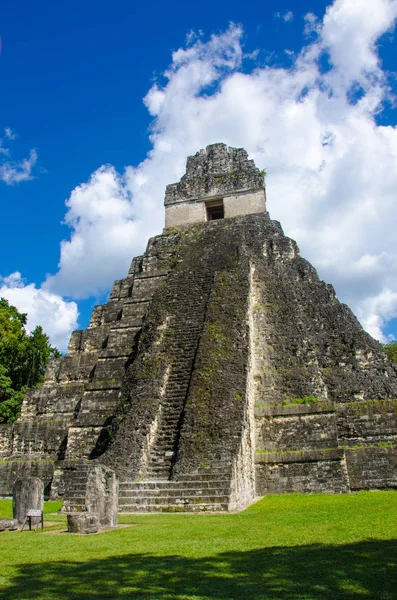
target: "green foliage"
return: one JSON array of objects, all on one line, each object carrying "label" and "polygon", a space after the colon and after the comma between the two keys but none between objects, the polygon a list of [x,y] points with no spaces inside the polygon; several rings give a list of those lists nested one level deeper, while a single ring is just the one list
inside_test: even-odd
[{"label": "green foliage", "polygon": [[393,341],[392,343],[388,344],[384,344],[383,347],[389,359],[392,363],[397,364],[397,341]]},{"label": "green foliage", "polygon": [[32,333],[27,334],[25,329],[26,321],[26,314],[21,313],[4,298],[0,298],[0,422],[13,423],[19,415],[21,404],[27,389],[37,387],[42,383],[46,366],[50,358],[60,357],[59,351],[50,345],[48,336],[44,333],[41,327],[37,326]]},{"label": "green foliage", "polygon": [[306,404],[317,403],[325,400],[321,399],[315,396],[310,395],[300,398],[294,398],[289,401],[285,402],[284,401],[284,405],[295,404],[301,404],[305,405]]}]

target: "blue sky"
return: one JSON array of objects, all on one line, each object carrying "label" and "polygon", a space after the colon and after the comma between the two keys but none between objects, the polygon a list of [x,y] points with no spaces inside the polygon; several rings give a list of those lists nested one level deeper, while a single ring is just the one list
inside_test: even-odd
[{"label": "blue sky", "polygon": [[287,234],[297,239],[304,256],[313,262],[324,279],[333,283],[340,298],[351,305],[367,330],[382,340],[397,333],[397,252],[392,224],[396,203],[397,177],[397,112],[394,106],[396,46],[394,27],[397,14],[396,0],[351,0],[254,3],[203,1],[198,4],[113,1],[32,2],[3,0],[0,9],[1,54],[0,59],[0,193],[3,225],[0,240],[0,293],[29,314],[29,326],[41,323],[62,350],[73,327],[86,327],[93,304],[105,301],[113,279],[123,277],[133,255],[143,251],[148,236],[162,231],[164,186],[182,176],[186,156],[207,144],[219,141],[246,147],[257,163],[268,171],[268,202],[271,216],[280,219]]}]

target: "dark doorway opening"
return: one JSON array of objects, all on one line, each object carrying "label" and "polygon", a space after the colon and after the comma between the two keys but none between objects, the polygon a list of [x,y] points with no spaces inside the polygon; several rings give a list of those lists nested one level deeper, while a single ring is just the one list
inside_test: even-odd
[{"label": "dark doorway opening", "polygon": [[215,203],[207,204],[206,208],[207,210],[207,219],[208,221],[212,220],[223,219],[224,217],[224,210],[223,201],[218,201]]}]

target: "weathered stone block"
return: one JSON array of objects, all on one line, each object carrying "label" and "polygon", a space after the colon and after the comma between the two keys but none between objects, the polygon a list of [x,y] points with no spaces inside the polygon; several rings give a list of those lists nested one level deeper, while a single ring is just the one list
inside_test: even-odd
[{"label": "weathered stone block", "polygon": [[85,503],[88,511],[97,514],[99,522],[102,527],[114,527],[117,525],[118,511],[118,505],[119,483],[114,471],[102,465],[96,465],[89,472],[86,490],[86,498]]},{"label": "weathered stone block", "polygon": [[243,194],[227,196],[224,199],[224,218],[230,218],[249,214],[264,213],[266,209],[265,190],[264,189],[251,192],[247,192]]},{"label": "weathered stone block", "polygon": [[72,533],[85,534],[90,534],[97,533],[99,528],[99,524],[98,515],[94,513],[83,512],[81,513],[72,513],[67,515],[67,524],[68,532]]},{"label": "weathered stone block", "polygon": [[20,420],[14,424],[13,441],[13,452],[14,456],[23,455],[27,455],[31,457],[35,455],[56,457],[65,438],[67,433],[67,424],[66,420],[37,419],[35,420]]},{"label": "weathered stone block", "polygon": [[89,380],[92,371],[97,361],[97,352],[92,352],[88,353],[78,353],[65,356],[62,360],[58,375],[58,380],[61,381],[68,382],[80,380],[85,381]]},{"label": "weathered stone block", "polygon": [[[36,509],[43,510],[44,502],[44,485],[41,479],[34,477],[28,477],[24,479],[16,481],[13,488],[13,516],[21,525],[24,521],[26,516],[27,509]],[[31,520],[32,526],[36,527],[40,522],[40,517],[32,517]]]},{"label": "weathered stone block", "polygon": [[309,449],[337,447],[338,442],[337,437],[336,416],[332,414],[313,414],[311,415],[294,415],[271,417],[265,417],[261,419],[257,432],[257,450]]},{"label": "weathered stone block", "polygon": [[337,460],[324,460],[312,462],[297,462],[258,464],[256,471],[257,491],[258,495],[273,494],[279,494],[296,492],[305,493],[345,493],[349,491],[349,485],[346,470],[342,462]]},{"label": "weathered stone block", "polygon": [[397,488],[397,448],[389,447],[363,447],[361,448],[352,448],[346,450],[346,461],[350,482],[351,490]]},{"label": "weathered stone block", "polygon": [[68,434],[68,438],[65,456],[65,460],[72,459],[89,458],[104,428],[100,426],[98,427],[69,427]]},{"label": "weathered stone block", "polygon": [[5,530],[13,531],[18,530],[18,520],[16,519],[0,519],[0,531],[7,531]]},{"label": "weathered stone block", "polygon": [[204,202],[181,202],[167,207],[166,214],[165,227],[168,228],[176,227],[182,225],[189,225],[200,222],[206,221],[206,208]]}]

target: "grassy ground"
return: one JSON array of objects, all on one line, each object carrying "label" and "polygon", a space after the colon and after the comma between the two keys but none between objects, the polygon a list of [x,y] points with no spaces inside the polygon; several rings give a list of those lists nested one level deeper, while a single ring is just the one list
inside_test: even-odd
[{"label": "grassy ground", "polygon": [[[337,600],[341,599],[374,600],[397,600],[397,491],[328,496],[312,495],[269,496],[242,513],[231,515],[127,515],[119,517],[121,523],[131,523],[136,526],[89,536],[28,532],[0,533],[0,598],[10,600],[81,600],[85,599],[188,600]],[[50,514],[60,506],[56,503],[46,503],[46,519],[59,522],[50,529],[64,529],[64,516]],[[0,517],[11,516],[11,502],[0,500]]]}]

